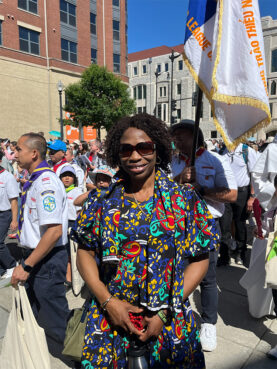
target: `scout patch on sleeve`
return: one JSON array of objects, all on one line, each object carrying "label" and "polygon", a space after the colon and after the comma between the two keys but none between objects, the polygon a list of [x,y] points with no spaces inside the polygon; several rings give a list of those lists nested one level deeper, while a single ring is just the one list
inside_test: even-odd
[{"label": "scout patch on sleeve", "polygon": [[43,199],[43,204],[44,208],[46,211],[51,212],[55,210],[56,206],[56,202],[54,197],[52,196],[48,196]]},{"label": "scout patch on sleeve", "polygon": [[47,191],[43,191],[41,194],[41,196],[45,196],[47,194],[55,194],[55,191],[51,190],[45,190]]}]

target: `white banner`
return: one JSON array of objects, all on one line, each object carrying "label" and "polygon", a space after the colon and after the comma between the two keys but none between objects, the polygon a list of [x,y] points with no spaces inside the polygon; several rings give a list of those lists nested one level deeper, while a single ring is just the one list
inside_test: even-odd
[{"label": "white banner", "polygon": [[184,60],[194,78],[207,97],[211,104],[216,127],[222,136],[228,148],[233,149],[243,140],[271,121],[268,97],[263,37],[259,9],[258,0],[190,0],[186,26],[186,33],[184,47]]}]

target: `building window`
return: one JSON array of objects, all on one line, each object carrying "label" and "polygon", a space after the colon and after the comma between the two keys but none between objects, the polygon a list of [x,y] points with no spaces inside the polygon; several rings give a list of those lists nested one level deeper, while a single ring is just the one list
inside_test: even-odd
[{"label": "building window", "polygon": [[167,63],[165,63],[165,72],[168,72],[169,68],[169,64]]},{"label": "building window", "polygon": [[112,5],[113,3],[113,6],[119,7],[120,5],[120,0],[113,0]]},{"label": "building window", "polygon": [[270,113],[272,117],[273,109],[273,103],[268,104],[270,105]]},{"label": "building window", "polygon": [[18,0],[18,8],[23,9],[30,12],[37,14],[37,0]]},{"label": "building window", "polygon": [[156,71],[159,73],[161,73],[161,64],[157,64]]},{"label": "building window", "polygon": [[120,22],[115,20],[113,20],[113,40],[118,41],[120,40]]},{"label": "building window", "polygon": [[183,70],[183,60],[179,60],[178,64],[179,70]]},{"label": "building window", "polygon": [[38,55],[40,54],[39,37],[40,36],[39,32],[34,31],[26,28],[20,27],[19,28],[19,38],[20,50],[29,53]]},{"label": "building window", "polygon": [[163,121],[164,121],[168,120],[166,119],[167,117],[167,113],[166,115],[167,111],[167,105],[165,104],[163,104]]},{"label": "building window", "polygon": [[181,119],[181,109],[177,109],[177,119]]},{"label": "building window", "polygon": [[145,99],[146,99],[147,93],[147,86],[145,85],[138,85],[133,88],[133,95],[135,100],[138,99],[138,100]]},{"label": "building window", "polygon": [[137,76],[138,72],[136,65],[133,69],[133,72],[134,76]]},{"label": "building window", "polygon": [[96,14],[92,13],[90,13],[90,33],[94,35],[96,35]]},{"label": "building window", "polygon": [[162,110],[162,105],[160,104],[158,104],[157,109],[158,107],[157,111],[158,109],[157,114],[158,112],[158,118],[161,119],[162,117],[161,118]]},{"label": "building window", "polygon": [[211,131],[211,137],[212,139],[216,139],[217,137],[217,131]]},{"label": "building window", "polygon": [[61,39],[61,54],[62,60],[66,61],[77,64],[77,43],[69,41],[65,39]]},{"label": "building window", "polygon": [[276,95],[276,81],[272,81],[271,86],[271,93],[269,94],[273,95]]},{"label": "building window", "polygon": [[166,97],[166,87],[160,87],[160,97]]},{"label": "building window", "polygon": [[144,106],[143,109],[143,113],[146,113],[146,106]]},{"label": "building window", "polygon": [[116,73],[120,73],[120,54],[113,54],[113,71]]},{"label": "building window", "polygon": [[64,0],[60,0],[60,18],[61,22],[72,26],[76,27],[76,6]]},{"label": "building window", "polygon": [[91,48],[91,63],[93,64],[97,64],[97,49]]},{"label": "building window", "polygon": [[148,66],[144,65],[142,67],[143,74],[146,74],[147,72],[147,67]]},{"label": "building window", "polygon": [[2,22],[0,19],[0,45],[2,45]]},{"label": "building window", "polygon": [[271,72],[277,72],[277,49],[276,49],[272,51],[271,69]]},{"label": "building window", "polygon": [[177,85],[177,95],[181,95],[181,83],[180,83],[178,84]]}]

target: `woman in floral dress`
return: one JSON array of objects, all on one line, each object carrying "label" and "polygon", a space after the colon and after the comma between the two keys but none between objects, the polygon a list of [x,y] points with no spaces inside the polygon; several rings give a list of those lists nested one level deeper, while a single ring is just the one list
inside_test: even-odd
[{"label": "woman in floral dress", "polygon": [[[154,117],[147,114],[138,115],[121,119],[109,132],[106,141],[106,157],[109,166],[120,168],[117,181],[111,185],[104,196],[97,192],[89,198],[80,215],[73,237],[79,242],[78,265],[81,274],[93,295],[92,303],[89,312],[82,358],[82,367],[88,369],[127,368],[128,348],[133,337],[147,344],[149,355],[149,368],[204,369],[205,365],[196,324],[188,298],[203,278],[208,268],[209,251],[217,247],[218,239],[216,226],[204,203],[190,186],[181,187],[166,176],[171,158],[171,142],[166,125]],[[142,329],[132,323],[132,317],[140,314]],[[185,269],[187,258],[190,262]]]}]

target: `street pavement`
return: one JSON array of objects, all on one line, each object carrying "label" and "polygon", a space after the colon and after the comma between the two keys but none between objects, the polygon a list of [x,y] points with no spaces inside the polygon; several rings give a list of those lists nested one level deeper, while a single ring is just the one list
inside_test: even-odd
[{"label": "street pavement", "polygon": [[[239,280],[245,272],[245,267],[232,263],[229,266],[217,268],[218,276],[219,304],[219,317],[217,325],[217,334],[218,342],[217,349],[210,353],[205,353],[206,365],[207,369],[277,369],[277,361],[271,360],[266,357],[266,353],[273,345],[277,344],[277,320],[273,316],[262,319],[255,319],[251,317],[248,311],[248,305],[246,292],[239,284]],[[2,341],[5,333],[5,329],[11,307],[11,287],[0,290],[0,351],[2,346]],[[56,344],[50,342],[49,346],[53,355],[51,355],[51,361],[52,369],[56,369],[73,368],[69,362],[63,361],[59,354],[53,351],[57,350]],[[190,299],[195,313],[196,319],[200,321],[200,313],[201,309],[200,296],[200,292],[198,288],[192,295]],[[82,299],[74,297],[73,293],[68,291],[67,296],[69,303],[71,309],[82,305]],[[10,248],[14,247],[11,243]]]}]

